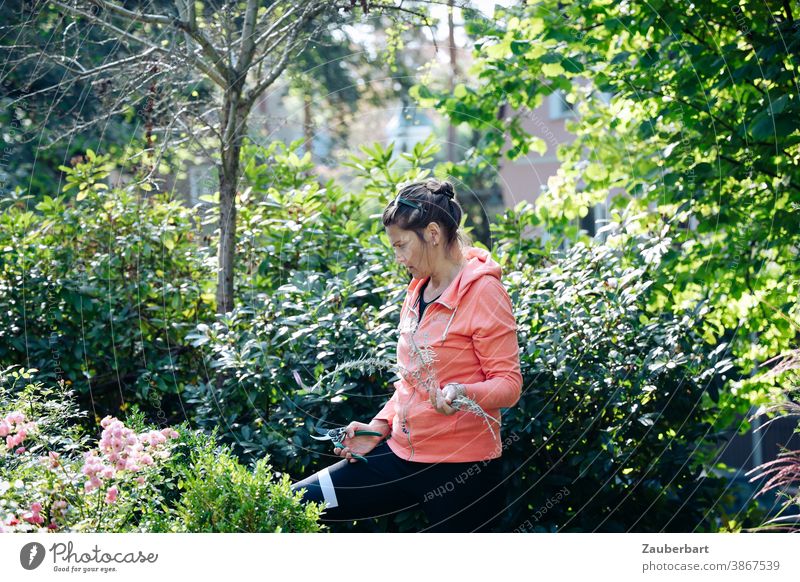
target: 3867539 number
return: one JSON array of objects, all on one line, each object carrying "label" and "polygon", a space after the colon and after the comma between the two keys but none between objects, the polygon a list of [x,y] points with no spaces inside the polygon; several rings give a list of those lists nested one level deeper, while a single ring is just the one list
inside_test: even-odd
[{"label": "3867539 number", "polygon": [[780,562],[777,560],[733,560],[729,562],[729,569],[735,571],[770,571],[774,570],[777,571],[780,567]]}]

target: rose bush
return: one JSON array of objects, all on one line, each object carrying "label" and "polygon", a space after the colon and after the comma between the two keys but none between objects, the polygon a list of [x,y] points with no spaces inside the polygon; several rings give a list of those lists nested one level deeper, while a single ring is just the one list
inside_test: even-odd
[{"label": "rose bush", "polygon": [[[201,514],[196,491],[208,468],[224,458],[227,473],[249,473],[230,454],[226,457],[215,450],[216,436],[189,430],[187,425],[154,429],[145,425],[142,414],[135,410],[124,422],[108,415],[100,421],[100,439],[91,439],[75,421],[86,415],[78,410],[73,393],[62,383],[52,388],[34,380],[37,370],[12,367],[0,373],[0,431],[5,437],[5,446],[0,447],[0,532],[138,532],[161,531],[231,531],[232,525],[222,526],[215,522],[196,525]],[[317,531],[319,510],[316,504],[301,506],[298,495],[292,495],[285,477],[277,484],[264,460],[251,477],[251,487],[270,492],[260,497],[257,514],[262,520],[251,521],[252,531]],[[210,500],[216,494],[205,484]]]}]

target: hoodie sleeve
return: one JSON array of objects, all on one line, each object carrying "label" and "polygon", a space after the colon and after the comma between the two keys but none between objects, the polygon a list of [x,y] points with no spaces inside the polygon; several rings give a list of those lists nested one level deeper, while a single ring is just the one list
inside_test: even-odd
[{"label": "hoodie sleeve", "polygon": [[479,404],[484,410],[500,408],[510,408],[517,403],[521,395],[522,377],[520,369],[519,350],[515,319],[510,297],[500,281],[493,277],[487,277],[488,282],[481,285],[471,306],[472,316],[473,343],[474,349],[486,379],[480,382],[465,384],[467,396]]}]

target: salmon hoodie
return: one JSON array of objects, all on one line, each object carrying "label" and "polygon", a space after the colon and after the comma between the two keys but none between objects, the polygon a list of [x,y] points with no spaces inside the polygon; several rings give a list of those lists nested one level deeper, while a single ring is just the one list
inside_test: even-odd
[{"label": "salmon hoodie", "polygon": [[[487,250],[466,246],[461,251],[467,263],[438,299],[428,305],[419,323],[419,293],[427,279],[412,279],[407,290],[400,316],[397,362],[400,379],[394,383],[395,393],[374,419],[388,420],[391,430],[387,445],[402,459],[418,462],[470,462],[501,457],[500,424],[464,410],[448,415],[435,411],[425,387],[426,378],[434,378],[434,384],[441,388],[451,382],[465,384],[467,396],[472,399],[489,415],[500,421],[500,408],[512,408],[520,399],[522,382],[516,324],[509,295],[501,282],[501,268]],[[426,360],[433,365],[425,366]]]}]

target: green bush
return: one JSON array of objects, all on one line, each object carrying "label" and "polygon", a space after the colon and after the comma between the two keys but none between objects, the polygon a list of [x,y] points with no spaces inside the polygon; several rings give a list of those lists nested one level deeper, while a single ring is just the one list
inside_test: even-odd
[{"label": "green bush", "polygon": [[114,166],[107,157],[90,154],[87,161],[65,169],[67,181],[63,196],[47,197],[32,210],[22,200],[5,206],[0,217],[0,252],[0,309],[4,314],[4,324],[0,330],[0,366],[5,367],[23,362],[39,370],[39,378],[53,382],[61,378],[69,382],[78,395],[83,409],[98,409],[98,414],[115,413],[134,402],[171,423],[180,415],[179,393],[184,383],[196,378],[200,358],[183,340],[196,321],[208,318],[213,309],[213,277],[194,217],[194,211],[164,195],[145,191],[147,184],[110,189],[104,182]]},{"label": "green bush", "polygon": [[301,493],[292,493],[289,476],[285,473],[276,481],[267,457],[258,460],[252,471],[242,465],[229,449],[215,447],[210,440],[207,445],[192,452],[190,470],[184,474],[181,484],[183,489],[172,531],[189,532],[320,532],[319,518],[321,505],[314,503],[303,503]]},{"label": "green bush", "polygon": [[[504,528],[537,531],[715,531],[723,525],[719,516],[730,509],[737,491],[722,474],[724,467],[715,465],[727,419],[720,415],[720,403],[746,411],[748,400],[720,391],[728,378],[735,376],[725,343],[711,344],[703,340],[704,321],[713,307],[701,301],[689,309],[672,311],[652,308],[653,279],[664,254],[671,251],[668,226],[654,233],[642,229],[634,217],[610,224],[605,230],[606,243],[577,244],[548,264],[524,268],[506,275],[518,322],[524,392],[518,405],[504,414],[504,434],[522,437],[504,455],[509,479],[509,500],[518,500],[509,511]],[[507,257],[508,263],[523,264],[523,257]],[[553,500],[565,486],[570,493]]]},{"label": "green bush", "polygon": [[[103,434],[99,442],[85,434],[75,421],[86,414],[78,411],[73,393],[62,384],[53,389],[34,379],[36,370],[12,369],[0,373],[0,467],[0,532],[163,532],[186,531],[318,531],[319,505],[301,503],[299,494],[292,494],[287,475],[275,482],[265,458],[258,462],[252,474],[229,453],[216,449],[216,433],[208,436],[185,425],[153,431],[140,412],[133,410],[124,423],[110,417],[103,419]],[[125,446],[117,456],[115,443]]]}]

